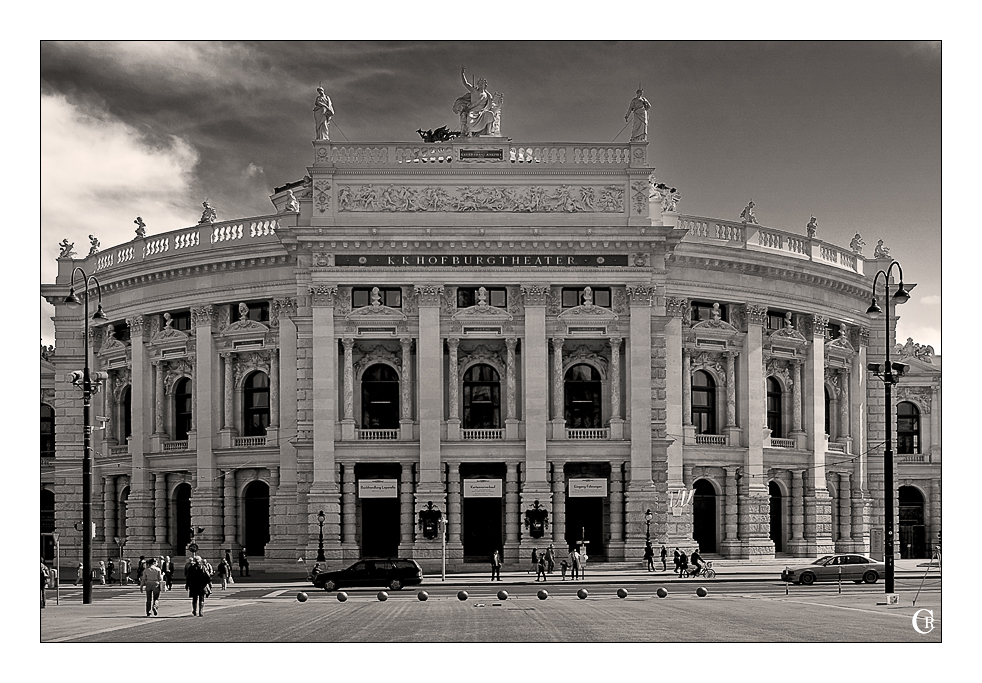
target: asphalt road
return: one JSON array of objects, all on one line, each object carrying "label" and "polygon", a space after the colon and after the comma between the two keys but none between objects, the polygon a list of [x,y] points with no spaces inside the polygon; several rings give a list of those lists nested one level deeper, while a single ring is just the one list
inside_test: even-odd
[{"label": "asphalt road", "polygon": [[[377,600],[378,589],[350,589],[343,604],[331,593],[298,583],[265,585],[236,584],[227,591],[217,590],[208,601],[204,617],[192,617],[187,594],[178,589],[162,596],[160,615],[149,619],[143,615],[144,594],[132,588],[99,588],[92,605],[81,606],[72,589],[62,589],[62,606],[42,611],[42,641],[85,642],[941,642],[941,578],[926,581],[916,606],[910,605],[921,579],[898,579],[896,589],[902,598],[900,606],[883,606],[883,584],[843,584],[841,594],[837,585],[788,586],[778,581],[654,580],[630,583],[615,580],[590,583],[551,581],[543,586],[532,581],[499,586],[486,581],[451,585],[435,582],[391,592],[385,602]],[[912,618],[921,608],[933,611],[933,630],[923,635],[913,628]],[[666,599],[655,596],[659,586],[670,591]],[[580,587],[589,591],[586,600],[575,597]],[[615,592],[624,586],[629,597],[620,600]],[[699,585],[710,592],[703,598],[694,593]],[[419,589],[429,593],[428,601],[417,600]],[[535,597],[539,589],[549,591],[547,600]],[[508,590],[507,600],[497,599],[497,590]],[[468,591],[468,600],[457,600],[459,590]],[[306,592],[309,600],[298,603],[296,594]],[[928,628],[922,617],[920,630]]]}]

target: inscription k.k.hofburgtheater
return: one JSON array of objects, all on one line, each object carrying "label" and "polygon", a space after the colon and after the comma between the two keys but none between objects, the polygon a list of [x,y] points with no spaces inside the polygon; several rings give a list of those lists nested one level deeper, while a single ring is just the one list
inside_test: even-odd
[{"label": "inscription k.k.hofburgtheater", "polygon": [[488,254],[438,255],[374,255],[336,255],[335,266],[420,267],[524,267],[544,266],[577,267],[626,266],[630,263],[627,255],[608,255],[604,256],[580,255],[510,255]]}]

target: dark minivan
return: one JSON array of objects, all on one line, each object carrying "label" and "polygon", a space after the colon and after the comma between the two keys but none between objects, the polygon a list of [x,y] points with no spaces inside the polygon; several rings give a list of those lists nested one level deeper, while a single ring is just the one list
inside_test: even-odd
[{"label": "dark minivan", "polygon": [[410,559],[377,559],[359,561],[345,569],[318,573],[312,580],[314,586],[329,591],[344,588],[384,586],[392,590],[399,590],[404,586],[421,584],[423,577],[421,569],[415,561]]}]

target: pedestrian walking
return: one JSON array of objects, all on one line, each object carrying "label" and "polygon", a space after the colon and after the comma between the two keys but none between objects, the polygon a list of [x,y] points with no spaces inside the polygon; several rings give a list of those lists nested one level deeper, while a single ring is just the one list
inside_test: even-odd
[{"label": "pedestrian walking", "polygon": [[246,553],[244,548],[240,550],[238,559],[239,565],[239,569],[240,577],[245,576],[250,576],[249,571],[249,564]]},{"label": "pedestrian walking", "polygon": [[224,559],[222,559],[219,564],[217,572],[221,582],[221,587],[223,591],[226,590],[227,586],[228,578],[231,572],[231,568],[227,565]]},{"label": "pedestrian walking", "polygon": [[545,556],[546,561],[547,565],[547,573],[554,573],[555,561],[555,552],[554,545],[550,543],[546,551]]},{"label": "pedestrian walking", "polygon": [[129,571],[130,573],[130,561],[126,559],[120,559],[120,580],[122,585],[128,585],[130,582]]},{"label": "pedestrian walking", "polygon": [[646,563],[647,571],[654,571],[654,553],[653,548],[649,540],[645,545],[644,554],[643,556]]},{"label": "pedestrian walking", "polygon": [[232,568],[233,567],[231,554],[231,550],[226,550],[224,560],[227,565],[229,570],[228,579],[228,584],[234,584],[234,580]]},{"label": "pedestrian walking", "polygon": [[545,554],[541,554],[538,559],[537,568],[536,581],[539,581],[539,576],[544,583],[546,580],[547,563]]},{"label": "pedestrian walking", "polygon": [[84,563],[80,560],[78,563],[75,583],[74,585],[76,586],[83,581],[83,577]]},{"label": "pedestrian walking", "polygon": [[145,556],[141,555],[137,567],[137,574],[136,579],[138,584],[142,579],[142,575],[146,567],[146,563]]},{"label": "pedestrian walking", "polygon": [[107,563],[106,568],[106,579],[108,584],[111,585],[115,582],[115,565],[112,559],[110,558]]},{"label": "pedestrian walking", "polygon": [[578,578],[579,566],[579,555],[575,547],[571,547],[568,557],[571,568],[571,580],[575,580]]},{"label": "pedestrian walking", "polygon": [[581,580],[585,578],[585,571],[588,559],[588,555],[585,546],[583,546],[579,554],[579,566],[580,578]]},{"label": "pedestrian walking", "polygon": [[686,553],[681,550],[679,558],[679,578],[682,578],[682,574],[688,567],[688,559]]},{"label": "pedestrian walking", "polygon": [[40,592],[41,608],[46,608],[46,598],[45,591],[49,577],[49,572],[42,555],[41,560],[41,585]]},{"label": "pedestrian walking", "polygon": [[532,566],[530,572],[537,572],[538,562],[539,556],[537,548],[534,548],[531,554],[531,560]]},{"label": "pedestrian walking", "polygon": [[172,590],[172,582],[174,571],[174,565],[170,556],[165,556],[165,560],[162,567],[167,591]]},{"label": "pedestrian walking", "polygon": [[674,551],[674,564],[675,568],[674,570],[677,574],[680,570],[680,562],[681,552],[677,546]]},{"label": "pedestrian walking", "polygon": [[101,585],[106,585],[106,567],[104,561],[100,561],[97,573]]},{"label": "pedestrian walking", "polygon": [[568,569],[569,565],[567,559],[563,559],[560,564],[561,571],[562,575],[562,580],[565,581],[566,577],[566,573]]},{"label": "pedestrian walking", "polygon": [[146,616],[150,617],[152,613],[155,617],[158,613],[158,603],[163,582],[163,574],[157,566],[155,558],[150,557],[148,561],[140,580],[140,590],[146,592]]},{"label": "pedestrian walking", "polygon": [[662,544],[660,552],[660,558],[662,562],[663,566],[663,571],[667,571],[667,550],[664,544]]},{"label": "pedestrian walking", "polygon": [[186,578],[186,583],[185,587],[192,600],[192,615],[202,617],[205,598],[211,591],[211,578],[205,568],[205,564],[199,556],[195,555],[191,559],[185,572]]},{"label": "pedestrian walking", "polygon": [[493,553],[490,560],[491,566],[491,582],[496,580],[501,581],[500,575],[501,563],[501,558],[497,548]]}]

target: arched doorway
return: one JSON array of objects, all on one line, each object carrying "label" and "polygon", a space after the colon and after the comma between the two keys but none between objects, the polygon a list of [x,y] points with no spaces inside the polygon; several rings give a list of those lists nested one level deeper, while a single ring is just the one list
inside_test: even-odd
[{"label": "arched doorway", "polygon": [[769,494],[770,518],[770,538],[774,543],[776,553],[784,552],[783,506],[783,502],[782,493],[779,485],[775,482],[771,481],[768,486]]},{"label": "arched doorway", "polygon": [[927,557],[926,536],[926,529],[924,521],[924,499],[920,491],[912,486],[900,486],[899,494],[900,556],[904,559]]},{"label": "arched doorway", "polygon": [[693,503],[693,538],[699,546],[700,553],[717,553],[717,499],[715,490],[711,483],[703,479],[695,481]]},{"label": "arched doorway", "polygon": [[178,485],[174,490],[173,499],[174,512],[171,538],[173,538],[173,555],[178,556],[184,555],[186,547],[191,539],[191,485],[185,482]]},{"label": "arched doorway", "polygon": [[266,546],[270,539],[269,498],[269,486],[264,482],[256,480],[248,484],[244,493],[244,545],[247,556],[264,556]]},{"label": "arched doorway", "polygon": [[[55,496],[54,492],[43,488],[40,493],[40,511],[41,533],[51,533],[55,531]],[[52,536],[41,536],[41,550],[42,556],[46,562],[53,562],[55,559],[55,545]]]}]

